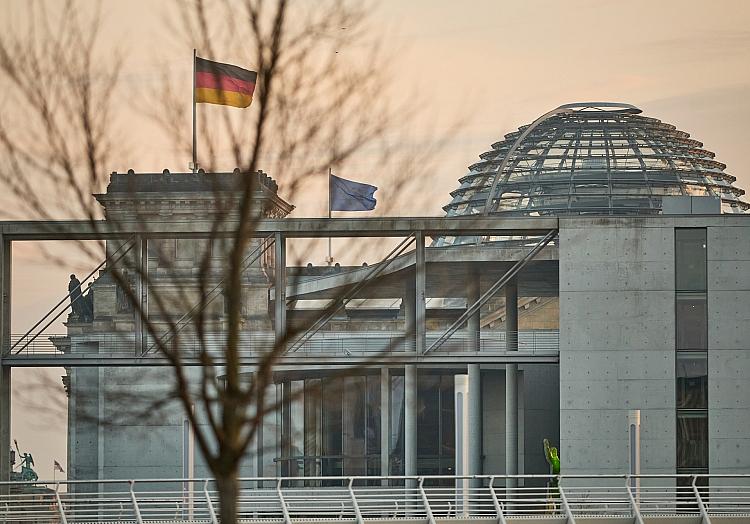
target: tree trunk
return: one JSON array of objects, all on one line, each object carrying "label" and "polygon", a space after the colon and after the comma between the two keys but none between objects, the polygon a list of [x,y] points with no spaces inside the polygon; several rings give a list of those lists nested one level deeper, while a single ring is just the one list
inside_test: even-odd
[{"label": "tree trunk", "polygon": [[219,497],[219,522],[222,524],[237,524],[237,518],[239,487],[239,482],[236,474],[232,473],[221,478],[217,476],[216,481]]}]

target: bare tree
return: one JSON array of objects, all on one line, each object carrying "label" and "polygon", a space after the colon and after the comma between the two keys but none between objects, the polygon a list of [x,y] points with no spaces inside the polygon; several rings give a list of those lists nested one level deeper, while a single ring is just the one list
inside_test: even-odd
[{"label": "bare tree", "polygon": [[[399,136],[414,111],[406,107],[392,107],[384,98],[388,80],[386,62],[379,39],[370,28],[367,8],[344,1],[303,2],[248,0],[176,2],[174,10],[183,41],[200,50],[202,56],[218,60],[230,50],[259,73],[252,108],[244,111],[226,109],[200,130],[201,167],[210,174],[229,162],[238,168],[229,187],[217,177],[210,177],[212,196],[208,214],[214,238],[223,238],[224,255],[217,258],[206,244],[195,252],[199,273],[189,285],[163,244],[152,246],[165,271],[157,279],[130,254],[120,257],[128,242],[109,242],[99,251],[86,242],[78,245],[94,258],[107,255],[107,273],[122,292],[149,336],[149,351],[157,352],[169,361],[173,379],[170,399],[179,402],[191,423],[199,449],[217,482],[222,523],[236,522],[239,468],[266,414],[279,408],[279,402],[265,397],[276,365],[291,341],[312,324],[341,305],[337,299],[316,318],[289,330],[285,338],[264,349],[255,371],[249,376],[241,361],[248,256],[269,249],[268,241],[256,238],[257,223],[265,217],[256,195],[264,190],[261,166],[285,177],[284,192],[292,198],[301,193],[310,179],[365,153],[374,157],[383,170],[393,170],[389,182],[400,189],[427,169],[428,159],[438,145],[423,147],[420,155],[400,150]],[[53,218],[61,214],[88,219],[96,229],[103,212],[90,194],[101,192],[113,158],[121,153],[114,119],[118,83],[123,67],[122,55],[102,57],[99,13],[83,16],[76,2],[68,1],[53,17],[44,6],[31,5],[26,29],[0,34],[0,73],[17,109],[10,113],[23,122],[0,117],[0,145],[3,155],[0,178],[9,187],[21,214],[35,218]],[[150,114],[181,152],[190,153],[189,104],[183,104],[172,80],[166,76],[156,90],[163,95]],[[211,335],[218,325],[209,305],[220,296],[225,310],[220,341]],[[188,339],[202,365],[195,374],[187,369],[185,346]],[[131,280],[134,275],[148,288],[149,309],[144,308]],[[107,222],[116,224],[122,216],[107,212]],[[148,221],[148,215],[135,213],[137,220]],[[159,291],[170,281],[170,293]]]}]

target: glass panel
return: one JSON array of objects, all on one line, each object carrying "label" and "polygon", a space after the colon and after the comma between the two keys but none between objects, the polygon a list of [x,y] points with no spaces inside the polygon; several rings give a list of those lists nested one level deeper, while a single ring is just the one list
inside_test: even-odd
[{"label": "glass panel", "polygon": [[[435,457],[439,455],[439,445],[440,435],[439,429],[440,414],[439,395],[440,375],[418,375],[417,409],[417,450],[418,456],[430,456]],[[420,470],[419,474],[431,474],[426,471]]]},{"label": "glass panel", "polygon": [[404,376],[391,376],[391,431],[390,442],[391,446],[390,463],[391,475],[403,475],[404,469],[403,463],[404,459]]},{"label": "glass panel", "polygon": [[342,391],[340,378],[323,379],[322,416],[322,452],[325,457],[322,461],[322,475],[342,475],[342,465],[339,457],[342,453]]},{"label": "glass panel", "polygon": [[677,392],[677,408],[702,409],[707,409],[708,391],[708,366],[707,353],[703,352],[678,352],[676,360]]},{"label": "glass panel", "polygon": [[708,420],[706,412],[691,412],[678,412],[677,417],[677,468],[708,468]]},{"label": "glass panel", "polygon": [[[305,407],[304,422],[305,430],[304,453],[306,457],[318,457],[322,454],[321,439],[322,426],[321,393],[321,379],[309,379],[305,381]],[[306,458],[304,467],[306,476],[320,476],[320,461],[316,458]]]},{"label": "glass panel", "polygon": [[676,344],[678,350],[703,350],[707,349],[707,300],[705,295],[677,295],[676,300]]},{"label": "glass panel", "polygon": [[441,474],[446,475],[451,475],[455,474],[454,464],[455,462],[455,399],[454,384],[455,380],[453,375],[443,375],[441,378],[440,405],[441,417],[441,433],[440,452],[442,459]]},{"label": "glass panel", "polygon": [[360,476],[365,474],[365,450],[366,419],[365,402],[365,376],[344,377],[343,406],[343,453],[345,457],[344,464],[344,474]]},{"label": "glass panel", "polygon": [[366,439],[367,455],[370,456],[380,453],[380,419],[381,415],[380,396],[380,375],[369,375],[367,378],[367,396],[366,400],[367,418],[367,430]]},{"label": "glass panel", "polygon": [[676,228],[675,235],[676,291],[705,291],[707,276],[706,229]]}]

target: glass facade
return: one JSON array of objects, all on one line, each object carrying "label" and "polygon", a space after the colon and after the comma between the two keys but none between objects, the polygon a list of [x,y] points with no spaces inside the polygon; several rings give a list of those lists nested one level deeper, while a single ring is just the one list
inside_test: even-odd
[{"label": "glass facade", "polygon": [[[283,397],[281,413],[281,436],[276,460],[281,476],[305,476],[380,475],[381,441],[381,421],[380,374],[342,377],[324,377],[285,381],[276,386]],[[423,373],[417,377],[417,428],[418,474],[452,474],[454,470],[454,378],[452,374],[438,375]],[[390,473],[402,476],[404,459],[404,377],[394,374],[391,378],[390,433]]]},{"label": "glass facade", "polygon": [[750,205],[741,198],[745,191],[733,185],[737,178],[723,171],[727,167],[699,142],[674,126],[642,115],[640,109],[627,104],[601,103],[579,103],[561,106],[556,113],[510,133],[490,147],[459,181],[461,185],[451,193],[452,201],[443,208],[448,216],[479,214],[530,215],[534,216],[584,214],[627,215],[659,214],[663,197],[675,195],[713,196],[720,199],[723,213],[747,212]]},{"label": "glass facade", "polygon": [[707,232],[705,228],[677,228],[675,232],[675,274],[676,294],[675,298],[676,354],[675,362],[676,392],[676,461],[677,473],[708,473],[708,322],[707,297]]}]

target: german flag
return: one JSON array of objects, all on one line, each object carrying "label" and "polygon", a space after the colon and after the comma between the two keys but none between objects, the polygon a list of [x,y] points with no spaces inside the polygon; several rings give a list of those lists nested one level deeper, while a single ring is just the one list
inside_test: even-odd
[{"label": "german flag", "polygon": [[257,76],[257,72],[248,70],[232,65],[205,59],[195,56],[195,102],[225,105],[236,107],[245,108],[251,104]]}]

